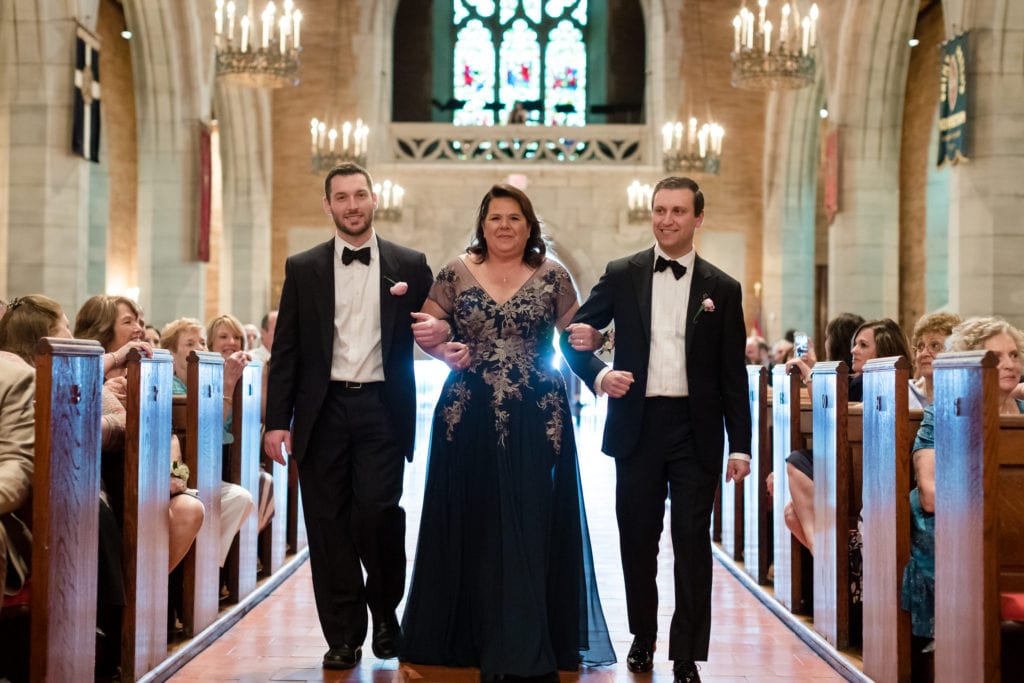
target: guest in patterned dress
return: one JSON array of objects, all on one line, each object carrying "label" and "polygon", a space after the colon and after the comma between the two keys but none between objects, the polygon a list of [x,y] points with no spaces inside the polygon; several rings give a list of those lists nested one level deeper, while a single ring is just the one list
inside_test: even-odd
[{"label": "guest in patterned dress", "polygon": [[569,322],[578,307],[576,286],[563,266],[547,258],[540,225],[528,196],[513,186],[496,184],[485,196],[479,210],[475,238],[465,253],[442,268],[413,330],[437,317],[452,325],[452,340],[425,350],[447,363],[452,370],[436,407],[417,554],[404,621],[405,643],[402,659],[415,663],[480,667],[482,681],[512,676],[527,680],[558,681],[557,670],[576,670],[581,663],[597,665],[615,661],[595,582],[570,410],[562,376],[555,365],[554,334]]}]

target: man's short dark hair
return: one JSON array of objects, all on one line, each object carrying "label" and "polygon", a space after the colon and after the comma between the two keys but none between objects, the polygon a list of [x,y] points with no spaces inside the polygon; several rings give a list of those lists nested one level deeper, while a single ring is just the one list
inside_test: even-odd
[{"label": "man's short dark hair", "polygon": [[324,196],[330,199],[330,193],[331,183],[334,177],[339,176],[347,176],[360,174],[366,179],[367,185],[372,193],[373,181],[368,171],[359,165],[351,162],[346,162],[333,167],[328,173],[325,179],[324,186]]},{"label": "man's short dark hair", "polygon": [[688,177],[670,176],[659,181],[656,185],[652,193],[652,209],[654,198],[660,190],[688,189],[694,193],[694,216],[700,216],[704,209],[704,197],[697,182]]}]

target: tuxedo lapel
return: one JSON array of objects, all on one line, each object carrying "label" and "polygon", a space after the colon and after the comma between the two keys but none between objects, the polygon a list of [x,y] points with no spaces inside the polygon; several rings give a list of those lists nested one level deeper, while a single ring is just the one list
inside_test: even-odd
[{"label": "tuxedo lapel", "polygon": [[645,336],[644,344],[649,345],[651,332],[652,284],[654,252],[653,248],[634,255],[629,262],[629,273],[632,281],[638,310],[640,315],[642,331]]},{"label": "tuxedo lapel", "polygon": [[316,297],[316,306],[324,359],[329,369],[332,364],[333,350],[335,307],[335,276],[334,267],[335,243],[333,238],[321,246],[321,251],[312,267],[316,290],[321,291],[321,296]]},{"label": "tuxedo lapel", "polygon": [[689,298],[687,309],[686,336],[687,358],[698,333],[702,316],[707,313],[698,314],[702,309],[702,301],[713,294],[715,281],[715,276],[707,264],[700,256],[696,254],[694,264],[694,270],[691,282]]},{"label": "tuxedo lapel", "polygon": [[381,344],[383,367],[387,367],[397,309],[395,299],[390,293],[390,287],[392,283],[387,282],[389,278],[395,282],[401,281],[400,264],[391,243],[378,237],[378,247],[381,261],[380,266],[380,298]]}]

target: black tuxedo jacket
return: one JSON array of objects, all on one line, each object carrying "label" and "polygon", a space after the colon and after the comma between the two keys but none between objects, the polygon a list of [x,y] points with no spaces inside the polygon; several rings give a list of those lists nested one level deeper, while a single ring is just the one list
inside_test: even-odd
[{"label": "black tuxedo jacket", "polygon": [[[728,432],[729,452],[750,453],[751,432],[745,365],[745,328],[743,319],[741,287],[737,281],[699,256],[695,257],[686,318],[686,362],[690,408],[699,456],[711,467],[721,467],[724,443],[723,431]],[[650,352],[653,265],[654,247],[609,263],[604,274],[572,321],[603,329],[614,321],[615,331],[614,369],[633,372],[634,383],[623,398],[610,398],[602,451],[614,457],[630,457],[638,441],[643,417]],[[568,342],[568,335],[563,333],[560,340],[562,351],[574,372],[596,392],[593,381],[606,364],[592,354],[573,350]],[[712,299],[715,311],[704,311],[701,303],[704,298]]]},{"label": "black tuxedo jacket", "polygon": [[[327,242],[288,258],[269,368],[268,391],[265,419],[266,430],[293,429],[293,457],[300,463],[330,383],[334,332],[335,296],[334,261],[335,243],[333,238]],[[420,310],[434,280],[423,254],[387,241],[378,237],[381,282],[380,289],[381,343],[385,379],[383,395],[393,420],[393,427],[404,456],[411,461],[413,453],[416,403],[413,358],[412,312]],[[392,283],[408,282],[408,292],[398,297],[390,293]]]}]

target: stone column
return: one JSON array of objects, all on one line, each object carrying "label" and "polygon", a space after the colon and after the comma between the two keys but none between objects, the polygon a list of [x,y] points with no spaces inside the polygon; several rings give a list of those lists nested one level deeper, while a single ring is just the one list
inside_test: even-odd
[{"label": "stone column", "polygon": [[269,92],[218,84],[215,89],[216,107],[220,129],[220,151],[223,174],[223,240],[221,252],[220,310],[230,312],[245,322],[258,322],[267,311],[278,302],[270,302],[271,258],[270,249],[272,192],[273,186],[271,111]]},{"label": "stone column", "polygon": [[202,317],[205,285],[205,265],[195,259],[199,204],[199,123],[210,118],[213,73],[212,26],[208,4],[197,0],[125,0],[127,25],[136,33],[132,54],[139,136],[138,147],[138,225],[140,301],[149,320],[165,322],[181,316]]},{"label": "stone column", "polygon": [[5,4],[0,11],[0,129],[0,187],[4,188],[0,197],[0,249],[4,249],[5,278],[0,288],[6,297],[29,293],[44,293],[60,302],[71,316],[89,293],[87,289],[89,162],[71,152],[70,136],[73,106],[76,23],[73,9],[88,29],[95,30],[96,2],[60,3],[31,1]]},{"label": "stone column", "polygon": [[1024,118],[1024,6],[994,0],[944,2],[947,38],[962,30],[969,30],[967,64],[969,136],[967,153],[971,161],[954,167],[950,184],[950,309],[964,316],[998,314],[1017,326],[1024,325],[1024,232],[1021,221],[1024,199],[1020,178],[1024,154],[1024,138],[1021,123]]},{"label": "stone column", "polygon": [[798,91],[774,93],[769,97],[765,122],[765,147],[762,297],[762,322],[764,337],[770,341],[780,337],[786,329],[793,328],[810,332],[814,329],[815,201],[819,156],[818,113],[823,103],[823,85],[820,79],[817,84]]},{"label": "stone column", "polygon": [[829,84],[828,109],[840,132],[839,211],[829,232],[829,317],[843,311],[858,313],[868,319],[886,316],[896,318],[899,312],[899,161],[902,114],[908,59],[907,40],[912,36],[917,10],[916,3],[891,3],[875,0],[847,4],[840,28],[836,78]]}]

